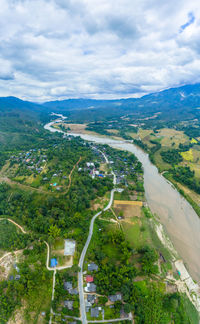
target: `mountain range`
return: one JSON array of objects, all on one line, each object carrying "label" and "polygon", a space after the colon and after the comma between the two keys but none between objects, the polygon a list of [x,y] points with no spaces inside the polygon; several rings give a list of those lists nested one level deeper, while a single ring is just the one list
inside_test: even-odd
[{"label": "mountain range", "polygon": [[75,110],[101,109],[108,108],[114,109],[116,112],[126,111],[130,112],[135,111],[148,111],[152,112],[159,111],[168,112],[172,110],[180,110],[189,111],[200,107],[200,83],[192,85],[186,85],[181,87],[173,88],[158,92],[146,95],[140,98],[134,98],[110,100],[80,99],[70,99],[45,102],[41,104],[22,100],[15,97],[0,97],[0,112],[9,112],[14,111],[33,112],[37,114],[52,112],[71,112]]}]

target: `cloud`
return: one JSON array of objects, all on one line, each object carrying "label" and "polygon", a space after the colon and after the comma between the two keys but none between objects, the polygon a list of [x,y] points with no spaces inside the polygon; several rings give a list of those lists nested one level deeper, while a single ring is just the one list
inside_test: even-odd
[{"label": "cloud", "polygon": [[161,1],[157,0],[67,0],[1,0],[0,23],[0,96],[13,95],[26,99],[37,101],[80,97],[101,98],[137,97],[143,94],[187,83],[200,82],[199,66],[200,44],[199,36],[200,30],[200,7],[196,0]]}]

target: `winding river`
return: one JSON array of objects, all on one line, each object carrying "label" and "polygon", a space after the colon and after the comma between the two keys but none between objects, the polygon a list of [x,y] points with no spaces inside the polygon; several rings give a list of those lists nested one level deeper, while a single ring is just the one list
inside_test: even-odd
[{"label": "winding river", "polygon": [[[79,136],[85,140],[96,142],[96,143],[107,144],[115,148],[123,149],[135,154],[136,156],[143,165],[144,171],[144,183],[147,202],[153,213],[156,213],[159,217],[175,248],[183,260],[191,275],[199,284],[200,282],[200,219],[191,206],[167,180],[159,173],[157,168],[150,162],[148,155],[139,148],[133,144],[110,139],[111,138],[102,137],[94,135],[80,134],[74,134],[70,133],[70,135]],[[56,129],[51,127],[55,121],[45,125],[45,129],[55,133]]]}]

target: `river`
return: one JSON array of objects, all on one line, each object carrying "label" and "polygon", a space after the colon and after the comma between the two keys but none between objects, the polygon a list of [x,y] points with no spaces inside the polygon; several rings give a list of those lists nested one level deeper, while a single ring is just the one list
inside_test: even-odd
[{"label": "river", "polygon": [[[96,142],[96,143],[107,144],[115,148],[123,149],[135,154],[138,159],[142,164],[144,169],[144,181],[145,193],[148,204],[152,212],[158,215],[162,224],[163,225],[180,257],[183,259],[186,266],[193,279],[200,283],[200,219],[192,207],[166,179],[159,173],[157,168],[150,162],[148,155],[139,148],[133,144],[119,141],[104,137],[94,135],[78,134],[74,134],[70,133],[70,135],[82,137],[85,140]],[[45,125],[45,129],[55,132],[55,128],[50,127],[55,121]]]}]

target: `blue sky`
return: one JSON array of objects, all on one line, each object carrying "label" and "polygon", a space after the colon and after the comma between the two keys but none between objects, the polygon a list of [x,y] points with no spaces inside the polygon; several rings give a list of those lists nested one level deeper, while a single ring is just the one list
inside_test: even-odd
[{"label": "blue sky", "polygon": [[180,29],[181,29],[181,32],[189,26],[195,22],[195,17],[193,13],[191,11],[188,15],[188,21],[184,24],[182,25]]},{"label": "blue sky", "polygon": [[89,98],[106,98],[104,99],[135,97],[167,88],[200,81],[200,3],[196,0],[171,0],[165,1],[153,0],[1,0],[0,17],[0,96],[7,96],[11,95],[34,101],[41,101],[80,97]]}]

